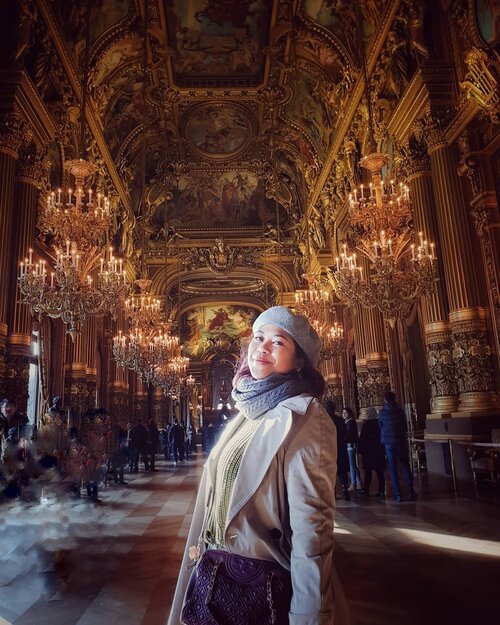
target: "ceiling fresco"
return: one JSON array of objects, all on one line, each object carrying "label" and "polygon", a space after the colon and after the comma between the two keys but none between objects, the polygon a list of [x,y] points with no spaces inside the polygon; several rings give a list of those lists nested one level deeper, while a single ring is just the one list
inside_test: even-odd
[{"label": "ceiling fresco", "polygon": [[235,103],[203,103],[190,110],[186,115],[185,128],[185,134],[189,147],[200,156],[220,160],[231,159],[241,154],[252,138],[253,123],[249,112],[243,107]]},{"label": "ceiling fresco", "polygon": [[[207,230],[224,227],[261,227],[269,221],[276,221],[276,202],[266,197],[264,181],[252,170],[238,169],[215,174],[209,170],[195,171],[180,176],[178,184],[171,189],[172,199],[158,207],[152,217],[152,223],[160,228],[168,224],[178,228],[200,228]],[[281,219],[286,220],[286,214],[281,208]]]},{"label": "ceiling fresco", "polygon": [[331,108],[321,96],[322,90],[320,79],[314,79],[306,70],[297,70],[293,82],[293,95],[285,110],[286,115],[293,120],[299,127],[304,129],[320,156],[324,157],[333,140],[333,136],[335,121]]},{"label": "ceiling fresco", "polygon": [[[92,15],[89,56],[89,104],[106,148],[106,158],[122,186],[114,245],[139,273],[147,271],[160,296],[186,310],[184,323],[191,355],[200,355],[210,335],[224,334],[233,340],[246,328],[253,309],[241,306],[252,302],[261,307],[278,300],[284,284],[289,291],[304,272],[304,219],[308,211],[308,197],[336,141],[343,113],[359,71],[355,63],[351,2],[305,0],[146,0],[96,0]],[[81,77],[87,2],[52,0],[53,9],[76,77]],[[361,2],[366,34],[382,13],[386,0]],[[320,250],[327,240],[324,224],[319,222],[311,242]],[[78,121],[76,117],[67,124],[68,133],[77,138]],[[173,263],[169,276],[176,275],[176,280],[157,281]],[[92,143],[92,157],[102,159],[96,142]],[[78,111],[77,97],[72,110]]]},{"label": "ceiling fresco", "polygon": [[213,306],[200,306],[194,308],[182,316],[181,327],[181,336],[183,340],[185,354],[191,357],[200,357],[206,349],[210,347],[211,340],[222,335],[243,342],[249,338],[252,324],[259,311],[249,306],[215,305]]},{"label": "ceiling fresco", "polygon": [[198,82],[205,83],[208,77],[211,84],[229,85],[232,80],[236,85],[242,78],[245,84],[258,84],[262,78],[265,58],[263,54],[269,29],[271,3],[260,0],[240,0],[236,2],[229,0],[164,0],[169,44],[174,49],[173,67],[175,83],[181,86],[191,86]]}]

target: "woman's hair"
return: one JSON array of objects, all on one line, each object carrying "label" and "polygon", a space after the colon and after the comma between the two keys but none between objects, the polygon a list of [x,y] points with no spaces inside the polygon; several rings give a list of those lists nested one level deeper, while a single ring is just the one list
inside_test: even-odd
[{"label": "woman's hair", "polygon": [[[309,382],[310,386],[310,391],[312,395],[318,398],[324,393],[325,387],[325,382],[323,376],[314,366],[299,345],[294,340],[295,349],[297,358],[304,362],[300,370],[301,378]],[[251,376],[250,369],[248,363],[248,348],[246,345],[242,350],[237,368],[232,382],[234,387],[236,387],[241,378]]]},{"label": "woman's hair", "polygon": [[348,416],[351,418],[355,418],[354,415],[354,414],[351,408],[345,406],[344,408],[343,406],[343,410],[347,412]]}]

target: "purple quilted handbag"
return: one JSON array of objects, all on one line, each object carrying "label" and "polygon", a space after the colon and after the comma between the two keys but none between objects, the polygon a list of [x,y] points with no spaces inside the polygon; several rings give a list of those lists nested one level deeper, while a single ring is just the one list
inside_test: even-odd
[{"label": "purple quilted handbag", "polygon": [[191,575],[181,616],[182,625],[288,625],[289,620],[288,616],[292,593],[290,573],[278,564],[262,560],[245,557],[218,550],[206,550]]}]

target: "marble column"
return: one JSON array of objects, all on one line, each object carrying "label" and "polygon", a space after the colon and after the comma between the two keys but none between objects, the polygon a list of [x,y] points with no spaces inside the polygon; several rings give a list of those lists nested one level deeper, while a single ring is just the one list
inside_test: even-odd
[{"label": "marble column", "polygon": [[453,345],[452,355],[459,394],[458,412],[470,415],[498,408],[491,362],[489,341],[485,321],[486,313],[480,302],[476,272],[476,261],[472,249],[468,217],[458,172],[459,163],[456,146],[447,144],[441,131],[442,122],[438,117],[428,118],[426,125],[426,137],[431,163],[432,178],[443,261],[443,266],[450,312],[451,337]]},{"label": "marble column", "polygon": [[8,396],[16,398],[19,409],[24,412],[26,411],[28,396],[32,319],[29,308],[20,302],[20,296],[17,279],[18,275],[19,259],[24,258],[34,243],[35,229],[39,192],[38,187],[44,171],[43,164],[32,144],[20,152],[20,157],[17,162],[14,193],[14,207],[11,237],[11,268],[9,286],[9,301],[6,370],[6,392]]},{"label": "marble column", "polygon": [[413,209],[415,230],[423,232],[428,239],[436,244],[438,278],[434,292],[422,300],[421,308],[424,324],[428,366],[430,381],[430,396],[431,412],[437,414],[448,414],[458,409],[458,391],[456,380],[455,363],[452,356],[452,343],[448,301],[445,285],[442,248],[439,237],[430,160],[425,143],[412,137],[406,149],[406,154],[402,166],[409,185]]},{"label": "marble column", "polygon": [[8,334],[8,308],[11,303],[6,295],[9,291],[12,263],[12,234],[13,206],[16,163],[22,139],[21,124],[20,118],[13,116],[5,116],[0,123],[0,278],[3,287],[4,297],[0,298],[0,396],[6,396],[6,341]]}]

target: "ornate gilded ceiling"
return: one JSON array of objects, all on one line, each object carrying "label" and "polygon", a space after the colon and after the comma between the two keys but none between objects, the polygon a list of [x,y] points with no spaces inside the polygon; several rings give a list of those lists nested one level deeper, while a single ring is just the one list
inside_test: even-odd
[{"label": "ornate gilded ceiling", "polygon": [[[27,67],[58,129],[51,148],[52,183],[60,184],[64,160],[76,156],[85,58],[86,27],[89,23],[87,129],[86,152],[99,166],[101,179],[96,182],[116,193],[118,210],[115,242],[137,274],[149,273],[154,290],[177,315],[191,306],[215,300],[262,307],[295,289],[312,255],[325,249],[334,229],[335,185],[354,178],[354,156],[360,152],[357,135],[345,136],[355,113],[360,136],[365,122],[357,107],[360,97],[360,42],[355,3],[331,0],[92,0],[89,17],[87,0],[35,0],[34,22],[35,42],[27,52]],[[369,51],[379,46],[399,3],[386,0],[363,0],[359,3],[364,43]]]}]

